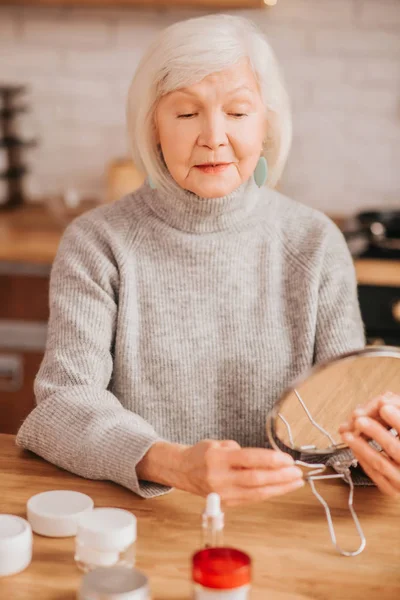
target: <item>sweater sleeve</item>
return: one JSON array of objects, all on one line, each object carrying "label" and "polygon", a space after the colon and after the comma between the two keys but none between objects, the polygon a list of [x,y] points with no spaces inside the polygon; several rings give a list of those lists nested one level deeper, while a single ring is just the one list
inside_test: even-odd
[{"label": "sweater sleeve", "polygon": [[151,497],[167,492],[170,488],[150,482],[139,481],[136,474],[136,465],[159,437],[152,427],[138,415],[124,408],[116,396],[109,391],[113,368],[112,350],[118,311],[118,266],[104,234],[97,231],[89,217],[83,215],[66,229],[52,268],[50,283],[50,314],[45,355],[35,381],[36,406],[23,423],[17,435],[17,445],[32,451],[50,462],[85,478],[110,480],[126,487],[143,497]]},{"label": "sweater sleeve", "polygon": [[344,353],[363,348],[365,344],[364,326],[362,321],[358,299],[356,275],[353,260],[349,251],[343,235],[334,223],[330,222],[330,227],[324,243],[322,266],[320,274],[314,356],[314,362],[319,363],[330,359]]}]

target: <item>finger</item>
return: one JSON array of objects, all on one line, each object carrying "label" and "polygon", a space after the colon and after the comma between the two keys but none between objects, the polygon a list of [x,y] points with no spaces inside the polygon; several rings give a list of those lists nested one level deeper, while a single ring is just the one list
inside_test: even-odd
[{"label": "finger", "polygon": [[379,418],[380,409],[383,405],[388,404],[396,404],[400,406],[400,397],[392,392],[388,391],[376,397],[361,407],[357,407],[353,412],[353,418],[356,418],[360,416],[369,416],[373,418]]},{"label": "finger", "polygon": [[[344,423],[338,428],[338,433],[342,435],[342,434],[347,433],[351,433],[355,435],[359,435],[360,431],[357,425],[357,418],[361,418],[366,415],[363,414],[365,413],[360,413],[360,417],[354,417],[350,422]],[[383,425],[384,423],[379,420],[379,422]]]},{"label": "finger", "polygon": [[390,483],[400,491],[400,469],[393,464],[390,459],[373,449],[365,440],[358,436],[347,433],[342,436],[345,442],[353,451],[357,459],[362,462],[388,479]]},{"label": "finger", "polygon": [[377,471],[369,466],[368,464],[363,461],[359,460],[360,465],[364,471],[376,485],[381,492],[392,497],[398,496],[399,491],[394,488],[386,478]]},{"label": "finger", "polygon": [[340,434],[343,433],[348,432],[353,430],[354,426],[353,427],[353,422],[348,421],[343,423],[339,426],[338,431]]},{"label": "finger", "polygon": [[283,495],[301,488],[305,485],[304,480],[297,480],[297,481],[280,485],[274,485],[250,489],[243,488],[234,493],[224,500],[224,504],[227,506],[233,506],[250,503],[263,501],[273,497]]},{"label": "finger", "polygon": [[350,432],[354,432],[355,428],[355,422],[356,416],[363,416],[366,414],[364,409],[362,405],[358,404],[356,409],[353,410],[349,417],[348,421],[347,421],[343,423],[339,426],[338,431],[341,435],[341,433]]},{"label": "finger", "polygon": [[231,482],[233,486],[248,488],[264,487],[268,485],[276,485],[290,483],[303,478],[303,471],[297,467],[287,467],[285,468],[270,470],[272,469],[249,469],[238,471],[233,470]]},{"label": "finger", "polygon": [[[363,434],[377,442],[390,458],[400,467],[400,440],[392,435],[389,431],[375,420],[367,417],[359,417],[356,422],[359,429]],[[399,472],[399,480],[400,478],[400,470]]]},{"label": "finger", "polygon": [[220,442],[220,447],[228,449],[240,449],[241,447],[236,441],[232,440],[224,440]]},{"label": "finger", "polygon": [[385,403],[380,409],[380,415],[390,427],[395,429],[398,432],[400,432],[400,403],[398,407],[392,404]]},{"label": "finger", "polygon": [[[359,435],[361,432],[357,424],[358,420],[358,418],[362,418],[366,416],[367,415],[361,414],[360,415],[360,416],[355,418],[351,423],[342,424],[338,429],[338,433],[340,434],[347,433],[352,433],[355,435]],[[374,420],[382,426],[388,429],[387,425],[384,421],[383,419],[374,417]]]},{"label": "finger", "polygon": [[398,404],[400,407],[400,396],[388,391],[380,395],[367,402],[364,406],[359,406],[352,412],[348,421],[341,424],[338,430],[340,434],[349,431],[355,431],[355,421],[358,417],[369,416],[376,419],[384,425],[384,421],[380,416],[380,408],[386,404]]},{"label": "finger", "polygon": [[294,459],[288,454],[278,451],[269,449],[257,448],[242,448],[239,450],[233,450],[230,454],[229,459],[231,467],[258,469],[276,469],[294,465]]}]

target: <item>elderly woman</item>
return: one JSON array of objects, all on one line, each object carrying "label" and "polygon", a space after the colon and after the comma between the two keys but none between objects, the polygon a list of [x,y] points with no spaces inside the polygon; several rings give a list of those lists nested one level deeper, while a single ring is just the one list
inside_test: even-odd
[{"label": "elderly woman", "polygon": [[[174,24],[160,34],[141,61],[130,88],[127,111],[129,135],[134,163],[149,176],[141,188],[111,205],[102,206],[79,217],[65,231],[51,274],[50,305],[51,310],[46,353],[35,383],[37,405],[18,431],[17,443],[61,467],[88,478],[112,480],[147,498],[176,487],[202,496],[216,490],[227,505],[258,501],[294,490],[303,484],[302,474],[289,455],[266,448],[265,418],[285,387],[312,364],[365,345],[353,264],[341,233],[327,217],[273,190],[281,175],[290,148],[291,124],[288,100],[273,53],[265,39],[248,20],[235,16],[212,15]],[[390,488],[398,484],[387,475]]]}]

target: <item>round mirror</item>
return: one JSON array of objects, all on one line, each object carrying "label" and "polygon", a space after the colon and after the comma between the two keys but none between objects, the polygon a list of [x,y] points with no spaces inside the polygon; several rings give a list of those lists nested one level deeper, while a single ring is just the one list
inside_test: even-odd
[{"label": "round mirror", "polygon": [[290,451],[292,455],[330,454],[346,447],[338,433],[339,425],[348,420],[353,410],[388,391],[400,395],[400,347],[371,346],[359,351],[346,354],[330,362],[315,366],[287,389],[270,414],[267,423],[267,434],[272,447],[285,451]]}]

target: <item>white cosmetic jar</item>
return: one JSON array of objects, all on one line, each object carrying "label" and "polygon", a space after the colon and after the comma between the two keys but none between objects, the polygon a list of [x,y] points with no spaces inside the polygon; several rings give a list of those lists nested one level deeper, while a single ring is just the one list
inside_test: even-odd
[{"label": "white cosmetic jar", "polygon": [[94,504],[92,499],[88,496],[80,492],[65,490],[55,490],[53,491],[48,491],[34,495],[27,501],[27,518],[34,532],[41,535],[51,537],[68,537],[75,536],[77,532],[79,518],[92,511]]},{"label": "white cosmetic jar", "polygon": [[135,569],[129,569],[125,567],[117,567],[98,568],[84,575],[77,597],[78,600],[150,600],[151,595],[148,578],[141,572]]},{"label": "white cosmetic jar", "polygon": [[6,576],[13,575],[22,571],[31,563],[33,539],[31,526],[25,519],[11,514],[0,514],[0,576]]},{"label": "white cosmetic jar", "polygon": [[97,508],[80,518],[76,539],[75,560],[78,566],[82,571],[87,572],[99,567],[110,567],[115,565],[133,568],[135,564],[136,556],[137,521],[135,516],[127,510],[115,508]]}]

